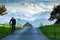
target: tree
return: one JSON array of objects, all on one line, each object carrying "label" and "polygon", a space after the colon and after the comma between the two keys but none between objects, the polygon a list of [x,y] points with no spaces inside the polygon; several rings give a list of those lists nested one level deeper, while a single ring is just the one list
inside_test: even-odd
[{"label": "tree", "polygon": [[50,15],[50,16],[49,20],[52,21],[55,19],[56,19],[58,20],[54,23],[56,24],[60,23],[60,5],[55,6],[54,4],[54,7]]},{"label": "tree", "polygon": [[6,8],[5,5],[1,5],[0,8],[0,14],[1,16],[7,14],[6,12]]},{"label": "tree", "polygon": [[50,15],[51,15],[49,19],[51,21],[55,20],[53,19],[57,19],[57,20],[54,25],[54,40],[56,40],[56,28],[55,24],[59,24],[60,22],[60,5],[55,6],[54,4],[54,7]]},{"label": "tree", "polygon": [[[8,13],[6,13],[6,9],[5,5],[1,5],[0,8],[0,16],[2,16],[6,14]],[[4,28],[4,23],[3,25],[3,30]],[[3,32],[4,34],[4,29]]]}]

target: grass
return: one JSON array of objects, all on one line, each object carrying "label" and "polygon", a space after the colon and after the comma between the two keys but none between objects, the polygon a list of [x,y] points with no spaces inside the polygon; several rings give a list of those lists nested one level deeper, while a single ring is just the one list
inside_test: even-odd
[{"label": "grass", "polygon": [[[60,40],[60,24],[55,24],[55,26],[54,25],[50,25],[39,27],[39,28],[46,36],[48,38],[51,40],[55,39],[54,38],[56,35],[56,39],[54,40]],[[55,28],[55,32],[54,31],[54,26]],[[55,34],[55,35],[54,37],[54,32]]]},{"label": "grass", "polygon": [[[11,34],[11,26],[6,24],[0,24],[0,39],[10,34]],[[16,30],[20,29],[22,27],[16,26]]]}]

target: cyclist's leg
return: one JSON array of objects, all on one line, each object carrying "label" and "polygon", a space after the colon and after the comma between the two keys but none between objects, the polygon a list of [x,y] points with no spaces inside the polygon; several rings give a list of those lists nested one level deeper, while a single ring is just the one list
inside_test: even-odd
[{"label": "cyclist's leg", "polygon": [[13,24],[11,28],[11,33],[13,33]]},{"label": "cyclist's leg", "polygon": [[15,30],[15,25],[13,25],[13,34]]},{"label": "cyclist's leg", "polygon": [[14,32],[15,30],[15,24],[14,26]]},{"label": "cyclist's leg", "polygon": [[14,30],[14,26],[12,25],[11,31],[13,34]]}]

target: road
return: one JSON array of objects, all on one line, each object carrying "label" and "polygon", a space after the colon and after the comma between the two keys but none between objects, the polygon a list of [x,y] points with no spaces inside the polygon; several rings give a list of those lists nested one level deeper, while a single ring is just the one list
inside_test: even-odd
[{"label": "road", "polygon": [[15,32],[15,34],[10,35],[0,40],[48,40],[46,36],[37,28],[22,28],[20,29],[19,30]]}]

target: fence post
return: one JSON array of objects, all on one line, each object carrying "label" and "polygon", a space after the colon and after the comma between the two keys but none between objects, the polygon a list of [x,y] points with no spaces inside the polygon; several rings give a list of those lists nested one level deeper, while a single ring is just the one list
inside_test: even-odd
[{"label": "fence post", "polygon": [[56,40],[56,27],[54,23],[54,40]]},{"label": "fence post", "polygon": [[46,29],[46,36],[47,34],[47,25],[45,31]]}]

